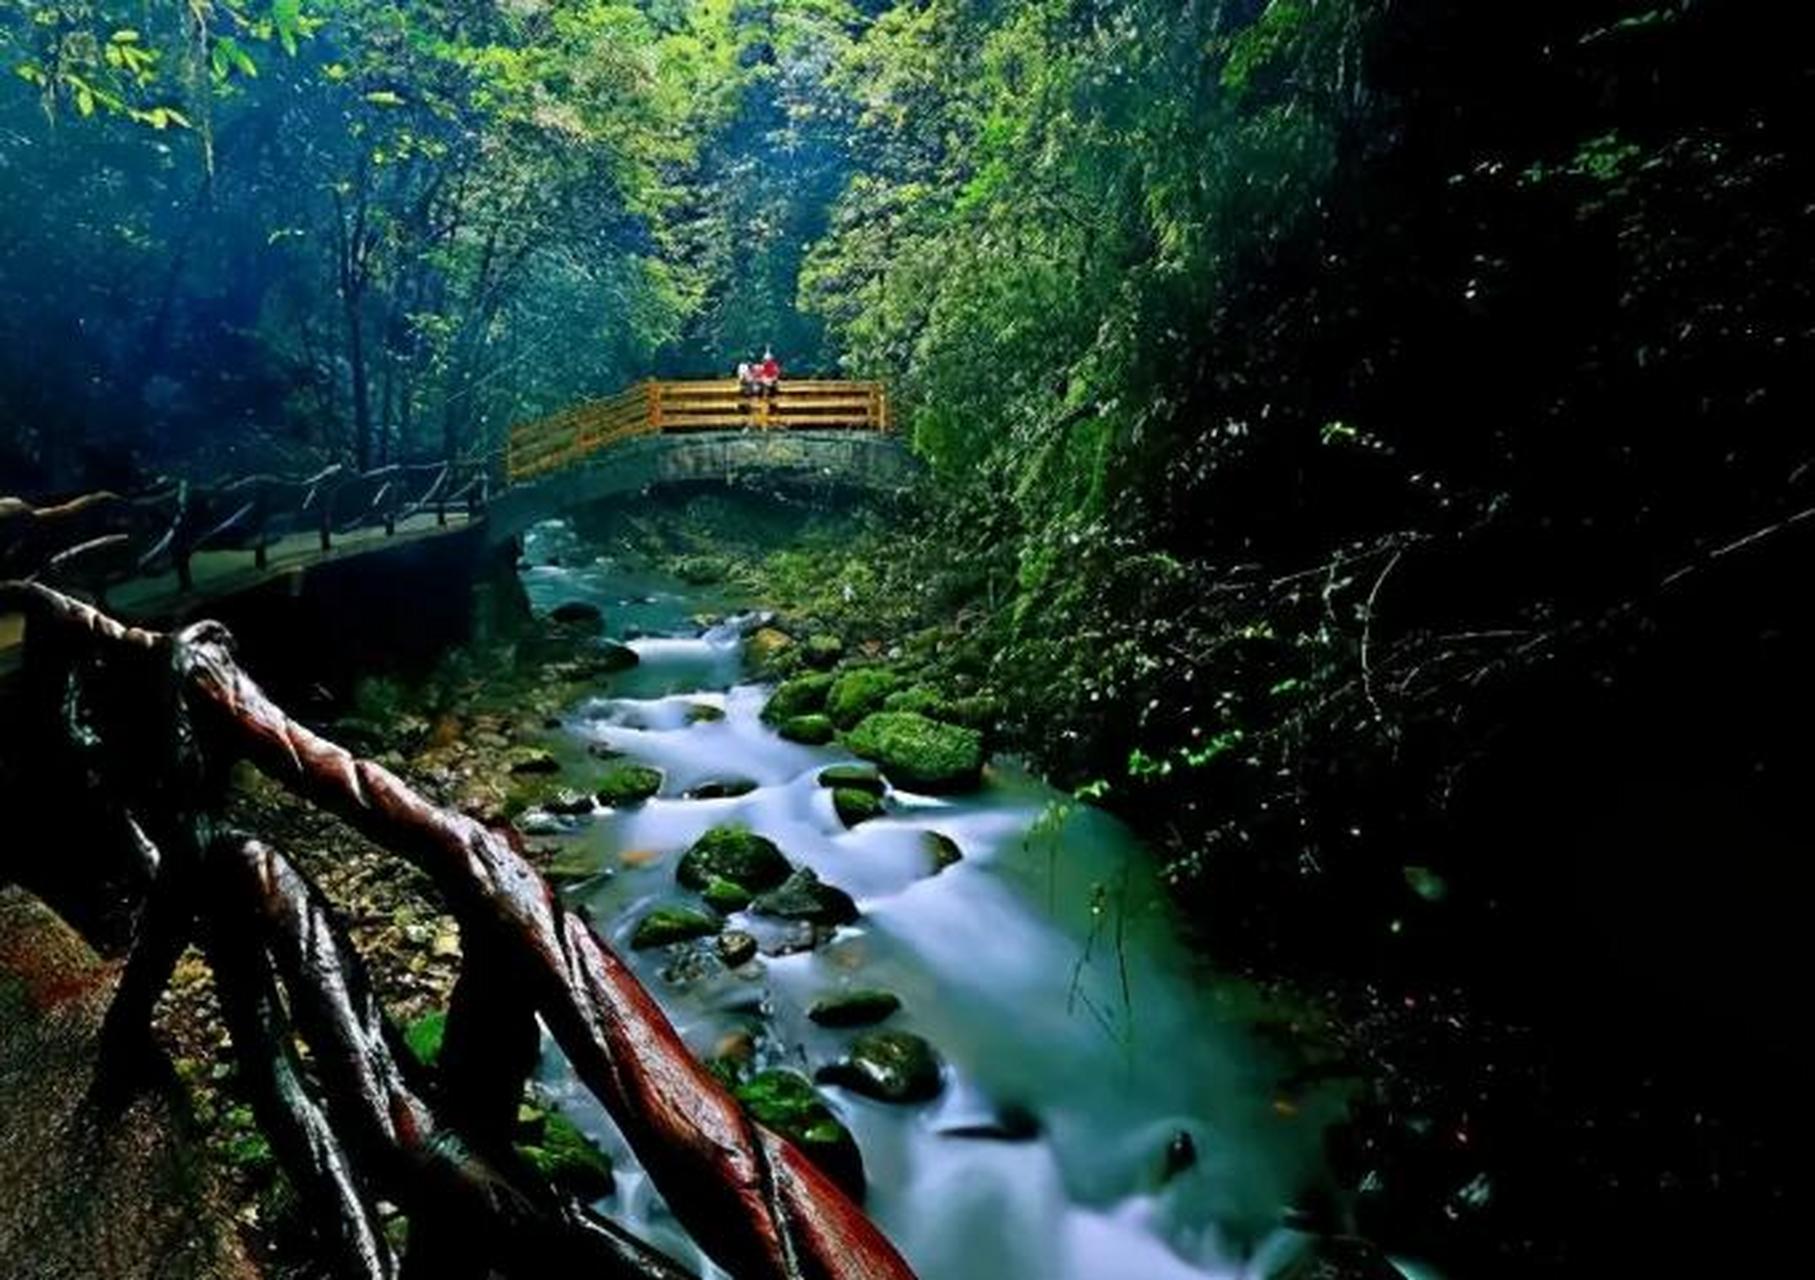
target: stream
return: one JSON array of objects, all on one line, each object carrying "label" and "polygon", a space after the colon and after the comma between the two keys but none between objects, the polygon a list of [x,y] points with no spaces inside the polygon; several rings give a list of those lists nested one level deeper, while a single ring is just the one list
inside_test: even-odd
[{"label": "stream", "polygon": [[[564,890],[647,984],[692,1050],[706,1058],[731,1038],[754,1033],[757,1067],[786,1066],[812,1076],[858,1033],[816,1025],[804,1011],[827,992],[884,987],[903,1002],[884,1026],[925,1036],[943,1057],[943,1090],[927,1104],[890,1105],[826,1084],[820,1094],[857,1139],[868,1179],[867,1209],[925,1280],[1178,1280],[1268,1275],[1302,1238],[1280,1227],[1284,1207],[1321,1172],[1320,1133],[1339,1105],[1332,1097],[1281,1094],[1286,1055],[1252,1036],[1221,984],[1186,949],[1149,857],[1123,825],[1047,786],[1009,758],[995,758],[979,791],[940,798],[890,789],[884,815],[847,831],[815,775],[849,753],[785,741],[758,718],[769,687],[745,681],[740,618],[705,628],[692,620],[739,608],[723,591],[614,567],[558,520],[536,527],[526,539],[525,588],[538,611],[575,599],[596,604],[641,660],[568,712],[548,747],[578,768],[601,747],[663,771],[661,793],[640,805],[558,820],[563,862],[597,872]],[[855,898],[862,916],[813,950],[755,959],[736,968],[682,963],[687,947],[631,950],[628,936],[648,908],[698,902],[673,879],[678,856],[710,827],[741,823]],[[705,1276],[720,1277],[667,1211],[611,1122],[548,1043],[538,1075],[544,1091],[615,1160],[616,1194],[601,1207]],[[685,799],[691,789],[738,778],[757,786],[734,798]],[[963,859],[934,873],[927,832],[955,841]],[[738,912],[731,923],[767,939],[763,924]]]}]

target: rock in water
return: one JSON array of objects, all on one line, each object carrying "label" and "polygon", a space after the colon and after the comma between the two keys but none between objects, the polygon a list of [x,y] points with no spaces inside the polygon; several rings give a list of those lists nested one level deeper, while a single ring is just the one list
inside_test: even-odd
[{"label": "rock in water", "polygon": [[713,723],[723,721],[726,717],[726,712],[718,706],[707,703],[689,703],[685,713],[686,722],[690,724]]},{"label": "rock in water", "polygon": [[661,787],[663,776],[659,770],[642,765],[621,762],[609,768],[601,778],[596,794],[600,803],[616,808],[638,803],[655,795]]},{"label": "rock in water", "polygon": [[727,914],[744,909],[751,903],[752,895],[747,889],[733,881],[720,877],[714,877],[703,891],[706,902],[716,910]]},{"label": "rock in water", "polygon": [[865,1179],[861,1156],[855,1141],[805,1077],[786,1070],[774,1069],[759,1073],[734,1089],[737,1099],[755,1120],[787,1138],[843,1189],[860,1201],[864,1193]]},{"label": "rock in water", "polygon": [[719,826],[705,833],[683,856],[676,869],[676,878],[684,887],[704,891],[715,878],[727,880],[753,894],[780,886],[789,876],[792,866],[773,843],[741,826]]},{"label": "rock in water", "polygon": [[857,919],[859,914],[856,905],[849,895],[834,886],[824,884],[810,868],[799,868],[778,887],[755,898],[750,908],[758,914],[830,925],[847,924]]},{"label": "rock in water", "polygon": [[853,827],[865,821],[881,816],[883,812],[883,802],[878,796],[867,790],[840,787],[833,791],[833,801],[835,810],[846,827]]},{"label": "rock in water", "polygon": [[831,1027],[850,1027],[871,1025],[887,1018],[902,1007],[900,999],[891,992],[878,989],[856,989],[823,996],[808,1009],[808,1017],[819,1025]]},{"label": "rock in water", "polygon": [[548,616],[551,621],[564,627],[576,630],[598,631],[604,628],[604,617],[602,611],[595,605],[588,602],[575,600],[563,602],[552,609]]},{"label": "rock in water", "polygon": [[845,737],[847,744],[856,754],[878,762],[886,776],[897,784],[930,792],[958,791],[978,784],[983,762],[982,737],[977,731],[935,721],[913,712],[878,712],[867,717]]},{"label": "rock in water", "polygon": [[651,911],[639,921],[632,935],[630,944],[633,949],[646,949],[713,935],[720,930],[720,922],[714,917],[689,907],[663,907]]},{"label": "rock in water", "polygon": [[573,1123],[557,1112],[544,1112],[537,1108],[520,1108],[517,1148],[519,1155],[556,1187],[587,1203],[610,1196],[615,1188],[612,1162]]},{"label": "rock in water", "polygon": [[632,668],[640,664],[640,658],[636,651],[627,645],[611,641],[603,641],[585,664],[590,673],[596,675],[611,674]]},{"label": "rock in water", "polygon": [[817,1074],[819,1081],[840,1085],[865,1096],[887,1102],[904,1104],[923,1102],[937,1096],[943,1086],[941,1061],[931,1045],[918,1035],[900,1031],[869,1032],[854,1039],[845,1060],[822,1067]]},{"label": "rock in water", "polygon": [[954,839],[937,831],[926,831],[925,841],[932,863],[932,873],[935,874],[963,860],[963,853]]},{"label": "rock in water", "polygon": [[799,716],[821,712],[834,679],[830,674],[814,673],[793,678],[782,683],[764,706],[761,716],[766,723],[778,724]]},{"label": "rock in water", "polygon": [[780,724],[777,731],[783,738],[806,745],[823,745],[830,742],[835,735],[835,726],[827,716],[820,714],[808,714],[790,718]]},{"label": "rock in water", "polygon": [[740,797],[756,790],[759,784],[753,780],[746,778],[734,778],[703,782],[685,792],[685,798],[699,800],[719,799]]},{"label": "rock in water", "polygon": [[741,930],[727,930],[717,938],[716,945],[720,960],[728,968],[734,969],[756,958],[759,946],[754,936]]},{"label": "rock in water", "polygon": [[829,788],[852,788],[869,792],[879,796],[885,793],[886,785],[877,767],[868,763],[847,763],[828,766],[817,775],[818,786]]}]

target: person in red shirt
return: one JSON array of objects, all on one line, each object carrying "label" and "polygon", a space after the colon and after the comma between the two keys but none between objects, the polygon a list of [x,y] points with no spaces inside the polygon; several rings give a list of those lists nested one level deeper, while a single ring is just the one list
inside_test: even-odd
[{"label": "person in red shirt", "polygon": [[776,392],[782,368],[770,349],[766,348],[762,362],[758,367],[758,379],[764,394],[773,398]]}]

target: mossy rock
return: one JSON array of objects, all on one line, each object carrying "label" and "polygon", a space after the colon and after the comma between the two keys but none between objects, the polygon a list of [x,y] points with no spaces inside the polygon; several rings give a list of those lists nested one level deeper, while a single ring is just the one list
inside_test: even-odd
[{"label": "mossy rock", "polygon": [[975,786],[980,778],[983,761],[982,736],[972,729],[946,724],[912,712],[880,712],[869,716],[845,736],[846,743],[854,753],[876,762],[894,783],[930,792],[956,791]]},{"label": "mossy rock", "polygon": [[638,803],[653,796],[659,791],[663,781],[663,775],[659,770],[643,765],[625,762],[613,765],[606,770],[599,783],[596,794],[600,803],[616,808]]},{"label": "mossy rock", "polygon": [[812,869],[803,867],[796,870],[778,887],[757,896],[751,904],[751,910],[757,914],[829,925],[849,924],[860,916],[853,899],[842,890],[821,881]]},{"label": "mossy rock", "polygon": [[854,1198],[862,1199],[865,1183],[861,1154],[853,1138],[806,1078],[792,1071],[774,1069],[761,1072],[734,1088],[736,1098],[752,1118],[787,1139]]},{"label": "mossy rock", "polygon": [[704,892],[714,879],[726,879],[752,893],[775,888],[788,879],[792,866],[775,843],[740,826],[719,826],[708,831],[684,854],[676,868],[676,878],[682,886]]},{"label": "mossy rock", "polygon": [[805,745],[826,745],[836,737],[836,729],[831,719],[823,714],[807,714],[787,719],[778,726],[777,731],[784,739]]},{"label": "mossy rock", "polygon": [[886,783],[875,765],[868,763],[844,763],[826,767],[817,774],[818,786],[829,788],[841,788],[863,790],[879,796],[885,793]]},{"label": "mossy rock", "polygon": [[673,565],[673,573],[683,581],[693,585],[712,585],[723,581],[730,573],[730,562],[723,557],[701,554],[683,557]]},{"label": "mossy rock", "polygon": [[840,637],[827,633],[818,633],[808,637],[802,648],[802,656],[808,665],[822,669],[832,668],[844,654],[844,643]]},{"label": "mossy rock", "polygon": [[853,827],[865,821],[881,816],[884,811],[883,800],[872,791],[841,787],[833,790],[833,800],[835,811],[846,827]]},{"label": "mossy rock", "polygon": [[870,714],[882,710],[886,699],[900,688],[900,679],[892,670],[878,667],[862,667],[848,670],[838,675],[827,693],[825,712],[839,728],[846,729],[853,727]]},{"label": "mossy rock", "polygon": [[884,700],[883,710],[913,712],[936,719],[949,718],[949,703],[939,690],[929,685],[919,684],[892,693]]},{"label": "mossy rock", "polygon": [[611,641],[603,641],[585,658],[584,667],[593,676],[614,674],[640,665],[640,657],[634,649],[627,645]]},{"label": "mossy rock", "polygon": [[821,998],[808,1009],[808,1017],[817,1024],[829,1027],[846,1027],[867,1026],[882,1021],[900,1009],[902,1001],[891,992],[881,989],[861,988],[830,994]]},{"label": "mossy rock", "polygon": [[787,633],[775,627],[761,627],[746,638],[744,651],[746,659],[755,670],[762,671],[772,670],[774,665],[784,654],[796,647],[795,642]]},{"label": "mossy rock", "polygon": [[751,892],[735,882],[722,877],[714,877],[702,892],[707,903],[719,912],[727,914],[744,909],[753,900]]},{"label": "mossy rock", "polygon": [[546,792],[538,803],[538,807],[552,814],[571,817],[581,817],[591,814],[595,808],[592,796],[571,787],[559,787]]},{"label": "mossy rock", "polygon": [[920,1036],[900,1031],[879,1031],[862,1034],[853,1041],[845,1059],[821,1068],[815,1077],[822,1082],[837,1084],[880,1101],[902,1104],[925,1102],[938,1095],[943,1086],[941,1061],[931,1045]]},{"label": "mossy rock", "polygon": [[757,790],[759,785],[756,781],[746,778],[732,778],[730,779],[717,779],[701,783],[689,789],[684,795],[689,799],[702,800],[732,798],[743,796]]},{"label": "mossy rock", "polygon": [[723,708],[707,703],[689,703],[684,717],[689,724],[717,723],[726,719],[726,713]]},{"label": "mossy rock", "polygon": [[549,621],[571,630],[596,633],[603,630],[605,623],[603,611],[596,605],[586,601],[572,600],[557,605],[547,614]]},{"label": "mossy rock", "polygon": [[928,831],[923,834],[932,865],[932,873],[935,874],[963,860],[963,854],[957,842],[950,837],[935,831]]},{"label": "mossy rock", "polygon": [[988,732],[1000,722],[1006,711],[1005,705],[1000,698],[987,694],[972,694],[948,700],[942,717],[953,723]]},{"label": "mossy rock", "polygon": [[557,774],[562,766],[554,755],[547,750],[539,747],[520,746],[509,749],[505,758],[509,772],[516,776]]},{"label": "mossy rock", "polygon": [[811,673],[790,678],[778,686],[761,712],[764,722],[778,724],[797,717],[822,711],[835,678],[828,673]]},{"label": "mossy rock", "polygon": [[534,1127],[535,1142],[520,1141],[516,1148],[520,1156],[551,1184],[586,1203],[609,1197],[615,1189],[612,1161],[600,1150],[567,1118],[556,1112],[547,1112]]},{"label": "mossy rock", "polygon": [[742,930],[731,929],[724,932],[716,939],[716,948],[721,962],[728,968],[735,969],[755,958],[759,950],[759,944],[754,936]]},{"label": "mossy rock", "polygon": [[630,944],[633,949],[642,950],[714,935],[721,928],[719,918],[689,907],[660,907],[651,911],[640,919],[631,936]]},{"label": "mossy rock", "polygon": [[438,1065],[444,1041],[447,1017],[446,1011],[435,1010],[416,1019],[406,1025],[403,1032],[404,1043],[422,1065],[433,1068]]}]

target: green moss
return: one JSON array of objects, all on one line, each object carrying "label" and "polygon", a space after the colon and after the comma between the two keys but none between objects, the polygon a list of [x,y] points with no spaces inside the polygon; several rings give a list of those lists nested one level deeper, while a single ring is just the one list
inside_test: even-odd
[{"label": "green moss", "polygon": [[869,1025],[881,1021],[901,1008],[901,1000],[892,993],[881,989],[861,988],[827,995],[815,1002],[808,1010],[809,1019],[821,1025],[832,1027],[848,1027]]},{"label": "green moss", "polygon": [[763,709],[762,718],[769,723],[778,724],[796,717],[822,711],[835,678],[827,673],[810,673],[785,680],[777,689]]},{"label": "green moss", "polygon": [[518,1154],[553,1185],[583,1201],[594,1201],[611,1195],[614,1189],[612,1162],[570,1121],[558,1112],[549,1112],[540,1116],[535,1143],[518,1143]]},{"label": "green moss", "polygon": [[783,738],[806,745],[824,745],[831,742],[837,733],[831,718],[821,714],[809,714],[790,718],[780,724],[777,731]]},{"label": "green moss", "polygon": [[424,1066],[437,1067],[445,1034],[447,1014],[437,1009],[413,1021],[406,1026],[403,1033],[406,1046]]},{"label": "green moss", "polygon": [[721,877],[714,877],[702,892],[708,904],[720,912],[728,913],[741,910],[749,904],[752,898],[751,892],[735,882]]},{"label": "green moss", "polygon": [[871,791],[854,788],[839,787],[833,791],[834,808],[842,822],[849,828],[881,815],[884,811],[882,799]]},{"label": "green moss", "polygon": [[835,665],[844,652],[844,643],[838,636],[826,633],[810,635],[805,642],[803,649],[804,660],[813,667],[828,668]]},{"label": "green moss", "polygon": [[684,887],[704,891],[716,878],[729,881],[754,894],[779,885],[790,875],[791,866],[774,843],[740,826],[719,826],[705,833],[683,856],[676,868],[676,878]]},{"label": "green moss", "polygon": [[885,774],[898,784],[933,792],[958,790],[975,785],[980,777],[983,758],[981,734],[974,730],[942,723],[912,712],[881,712],[869,716],[847,735],[846,743],[856,754],[878,762]]},{"label": "green moss", "polygon": [[828,692],[825,705],[826,713],[839,728],[851,728],[871,713],[882,710],[885,700],[900,687],[899,677],[891,670],[878,667],[867,667],[848,670],[838,675]]},{"label": "green moss", "polygon": [[723,557],[701,554],[684,557],[673,565],[673,571],[677,577],[692,585],[709,585],[723,581],[730,571],[730,562]]},{"label": "green moss", "polygon": [[816,778],[819,786],[829,788],[847,788],[867,791],[877,795],[883,794],[887,787],[877,768],[870,763],[845,763],[830,766],[820,771]]},{"label": "green moss", "polygon": [[920,684],[890,694],[885,700],[882,709],[893,711],[904,711],[917,713],[933,718],[949,718],[950,704],[937,689],[930,685]]},{"label": "green moss", "polygon": [[791,1141],[820,1168],[853,1195],[861,1197],[865,1183],[861,1155],[853,1138],[806,1078],[792,1071],[776,1069],[763,1071],[736,1087],[735,1096],[752,1118]]},{"label": "green moss", "polygon": [[622,807],[640,802],[656,794],[662,785],[663,776],[660,771],[647,766],[630,763],[618,763],[609,767],[599,782],[596,794],[600,803],[613,807]]},{"label": "green moss", "polygon": [[720,923],[717,918],[689,907],[661,907],[651,911],[640,920],[632,934],[630,944],[635,949],[646,949],[713,935],[719,931]]}]

